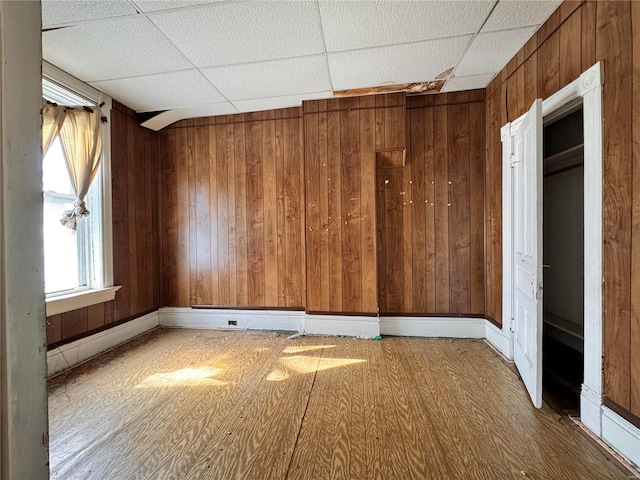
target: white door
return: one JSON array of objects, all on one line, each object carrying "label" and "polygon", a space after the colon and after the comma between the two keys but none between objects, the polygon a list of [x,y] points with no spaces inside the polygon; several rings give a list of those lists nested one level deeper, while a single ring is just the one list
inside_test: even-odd
[{"label": "white door", "polygon": [[512,123],[511,135],[512,139],[512,168],[513,182],[512,194],[513,230],[512,257],[513,261],[512,272],[514,360],[535,407],[540,408],[542,404],[542,326],[543,318],[542,295],[542,194],[543,151],[542,144],[542,101],[538,98],[527,113]]}]

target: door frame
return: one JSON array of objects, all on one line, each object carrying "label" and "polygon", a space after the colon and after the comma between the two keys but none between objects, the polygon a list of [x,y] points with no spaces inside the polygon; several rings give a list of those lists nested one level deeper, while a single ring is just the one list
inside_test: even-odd
[{"label": "door frame", "polygon": [[[582,423],[597,435],[601,434],[602,379],[603,306],[602,295],[603,271],[603,236],[602,232],[603,198],[602,96],[603,62],[597,62],[572,82],[545,100],[542,105],[543,120],[560,114],[577,101],[582,101],[584,116],[584,255],[589,261],[584,273],[584,380],[581,388],[580,411]],[[502,330],[508,334],[510,341],[508,357],[513,358],[513,283],[512,264],[513,210],[511,204],[512,192],[511,151],[510,132],[522,120],[518,119],[501,127],[503,147],[503,321]],[[543,262],[541,256],[537,262]]]}]

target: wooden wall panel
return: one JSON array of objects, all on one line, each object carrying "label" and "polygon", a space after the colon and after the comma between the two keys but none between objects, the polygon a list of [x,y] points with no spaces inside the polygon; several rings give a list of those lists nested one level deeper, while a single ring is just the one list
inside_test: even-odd
[{"label": "wooden wall panel", "polygon": [[451,94],[408,97],[407,118],[408,150],[404,167],[378,165],[378,223],[380,310],[382,314],[428,315],[439,314],[484,315],[485,286],[484,281],[484,90]]},{"label": "wooden wall panel", "polygon": [[[116,300],[52,316],[47,318],[47,342],[50,348],[54,347],[135,318],[158,308],[160,284],[159,268],[165,267],[171,273],[170,256],[160,267],[159,242],[165,242],[175,231],[175,221],[168,225],[164,236],[158,236],[158,217],[159,159],[164,162],[164,158],[161,154],[163,145],[157,142],[158,134],[139,126],[134,112],[114,101],[111,117],[111,149],[114,283],[123,287],[116,293]],[[171,202],[173,190],[164,185],[167,210],[175,217]],[[175,176],[175,169],[167,168],[167,174]],[[170,137],[167,142],[175,145],[175,137]]]},{"label": "wooden wall panel", "polygon": [[640,369],[634,367],[640,365],[640,344],[634,340],[640,321],[640,309],[634,299],[640,295],[640,269],[636,268],[634,252],[640,242],[639,191],[636,170],[637,146],[640,141],[640,120],[635,113],[640,108],[637,82],[640,59],[639,31],[631,19],[640,19],[640,14],[634,2],[624,1],[580,2],[566,2],[537,33],[535,42],[528,42],[516,59],[511,72],[505,68],[487,88],[486,174],[487,248],[487,315],[499,323],[501,319],[502,285],[501,227],[497,228],[501,218],[501,205],[493,199],[502,189],[500,128],[507,117],[514,120],[521,112],[507,110],[513,107],[504,100],[504,85],[514,75],[524,72],[523,86],[516,83],[516,91],[509,90],[509,96],[523,96],[526,110],[535,97],[546,98],[570,82],[597,61],[604,61],[604,152],[603,162],[604,176],[604,211],[603,224],[604,246],[604,388],[606,399],[638,416],[640,412]]},{"label": "wooden wall panel", "polygon": [[[377,259],[382,255],[376,245],[376,189],[375,177],[376,165],[376,151],[399,150],[405,148],[405,98],[403,94],[384,95],[304,102],[305,165],[307,205],[306,253],[307,257],[307,310],[313,312],[377,314],[378,300],[379,280]],[[405,264],[394,266],[402,275]],[[399,189],[405,180],[400,172]],[[395,207],[402,209],[402,201]],[[404,297],[402,290],[397,293]]]},{"label": "wooden wall panel", "polygon": [[162,234],[162,259],[171,269],[172,277],[162,281],[161,305],[188,307],[195,305],[234,307],[304,308],[305,299],[305,264],[303,230],[304,193],[302,171],[301,108],[289,109],[182,121],[162,131],[160,135],[163,146],[161,204],[170,207],[160,211],[160,230]]}]

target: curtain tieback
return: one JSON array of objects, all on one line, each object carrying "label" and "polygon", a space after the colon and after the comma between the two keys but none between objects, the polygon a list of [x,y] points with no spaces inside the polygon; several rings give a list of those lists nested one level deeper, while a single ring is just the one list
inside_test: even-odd
[{"label": "curtain tieback", "polygon": [[64,211],[60,220],[61,224],[75,231],[77,228],[77,219],[88,216],[90,213],[86,207],[85,201],[77,198],[74,202],[74,208],[70,210]]}]

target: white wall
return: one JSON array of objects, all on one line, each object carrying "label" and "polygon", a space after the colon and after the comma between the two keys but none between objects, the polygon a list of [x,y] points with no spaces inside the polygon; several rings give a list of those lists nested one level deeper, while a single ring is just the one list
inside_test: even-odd
[{"label": "white wall", "polygon": [[15,479],[39,480],[48,478],[48,454],[45,323],[42,226],[41,145],[41,25],[39,1],[2,1],[0,6],[0,163],[0,349],[1,477],[6,480]]},{"label": "white wall", "polygon": [[545,311],[583,326],[584,308],[584,280],[583,275],[584,243],[583,239],[584,225],[583,201],[584,195],[584,167],[579,167],[544,177],[544,212],[543,229],[544,243],[543,248],[545,265],[550,267],[544,269],[544,307]]}]

